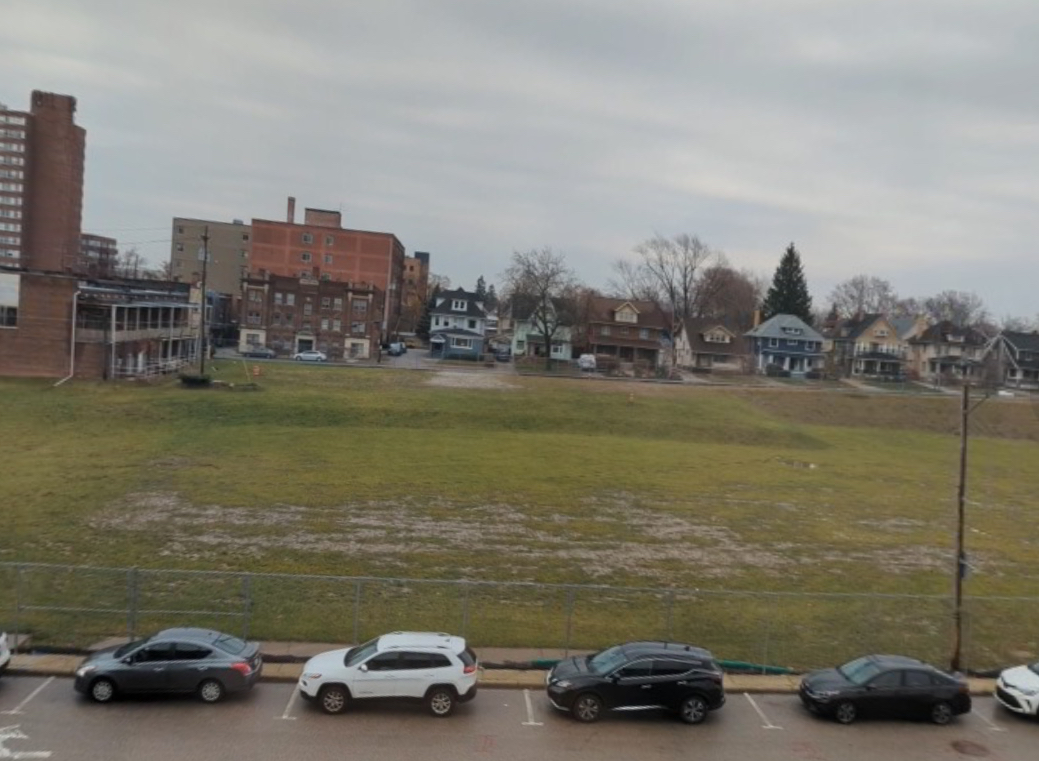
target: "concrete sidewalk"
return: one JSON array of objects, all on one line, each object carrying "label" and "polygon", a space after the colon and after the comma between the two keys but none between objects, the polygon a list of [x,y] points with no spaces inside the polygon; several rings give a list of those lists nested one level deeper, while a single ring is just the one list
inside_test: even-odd
[{"label": "concrete sidewalk", "polygon": [[[545,664],[566,657],[563,650],[528,648],[476,648],[480,664],[488,664],[480,671],[479,684],[486,688],[543,690],[546,668],[532,668],[530,664]],[[261,652],[264,658],[261,680],[292,683],[298,680],[306,659],[319,653],[344,647],[340,644],[289,642],[261,642]],[[18,654],[13,655],[8,674],[72,677],[84,657],[76,655],[41,654]],[[725,691],[736,693],[796,693],[801,675],[769,675],[733,673],[725,675]],[[975,695],[991,695],[995,686],[995,679],[970,678],[970,692]],[[102,642],[90,649],[97,649],[126,641],[121,639]],[[572,650],[569,655],[583,654]]]}]

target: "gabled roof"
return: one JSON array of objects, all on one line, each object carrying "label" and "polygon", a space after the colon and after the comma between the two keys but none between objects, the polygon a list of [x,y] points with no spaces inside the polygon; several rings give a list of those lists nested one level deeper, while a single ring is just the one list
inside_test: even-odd
[{"label": "gabled roof", "polygon": [[914,330],[920,317],[895,317],[888,320],[896,331],[899,338],[904,339]]},{"label": "gabled roof", "polygon": [[[797,316],[785,314],[778,314],[746,333],[745,336],[753,338],[776,338],[800,340],[823,341],[823,336]],[[800,330],[800,334],[791,334],[790,330]]]},{"label": "gabled roof", "polygon": [[[950,321],[944,321],[929,327],[916,337],[911,339],[911,343],[929,343],[933,344],[952,343],[969,346],[984,346],[988,341],[987,337],[979,331],[971,327],[962,328],[955,325]],[[958,336],[963,340],[954,340]]]},{"label": "gabled roof", "polygon": [[[466,291],[462,289],[457,289],[450,291],[444,291],[437,294],[438,303],[430,310],[430,314],[465,316],[479,318],[486,318],[486,312],[480,304],[475,293]],[[466,300],[466,312],[451,309],[452,300]]]},{"label": "gabled roof", "polygon": [[841,320],[830,330],[826,332],[826,337],[835,340],[855,341],[865,333],[878,321],[886,317],[880,313],[868,313],[855,317]]},{"label": "gabled roof", "polygon": [[[698,353],[725,354],[745,354],[747,350],[745,338],[735,325],[734,321],[712,318],[688,318],[682,322],[682,330],[692,351]],[[718,343],[705,341],[703,335],[717,329],[721,330],[733,337],[730,343]]]},{"label": "gabled roof", "polygon": [[667,330],[670,324],[670,320],[666,313],[653,302],[610,297],[594,296],[589,298],[588,305],[588,322],[616,323],[614,312],[625,305],[629,305],[639,314],[638,327],[655,327]]},{"label": "gabled roof", "polygon": [[1035,352],[1039,352],[1039,331],[1024,332],[1016,331],[1002,331],[1000,335],[1009,344],[1019,351]]}]

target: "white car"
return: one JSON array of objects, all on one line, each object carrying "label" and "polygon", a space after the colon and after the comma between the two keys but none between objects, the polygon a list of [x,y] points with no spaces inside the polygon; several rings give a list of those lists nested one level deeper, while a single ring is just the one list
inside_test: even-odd
[{"label": "white car", "polygon": [[444,717],[453,712],[456,703],[471,701],[477,690],[477,658],[463,638],[442,633],[424,632],[395,632],[383,635],[357,647],[326,652],[313,657],[305,665],[297,687],[305,699],[317,702],[325,713],[338,714],[345,710],[352,700],[379,698],[388,698],[424,701],[433,716]]},{"label": "white car", "polygon": [[310,361],[323,362],[327,361],[327,356],[325,353],[315,350],[305,350],[294,355],[293,359],[297,361]]},{"label": "white car", "polygon": [[9,666],[11,659],[11,653],[6,633],[0,632],[0,674],[2,674]]},{"label": "white car", "polygon": [[996,700],[1006,708],[1016,713],[1034,716],[1039,716],[1039,662],[1029,665],[1019,666],[1005,670],[1001,673],[996,683],[995,696]]}]

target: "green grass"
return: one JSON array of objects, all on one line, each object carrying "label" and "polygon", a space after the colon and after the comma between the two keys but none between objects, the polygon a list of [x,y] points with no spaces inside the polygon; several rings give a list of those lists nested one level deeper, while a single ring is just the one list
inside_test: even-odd
[{"label": "green grass", "polygon": [[[760,597],[765,592],[948,595],[957,461],[957,397],[850,393],[794,387],[746,390],[485,374],[510,385],[503,388],[457,388],[430,384],[432,373],[285,365],[265,363],[260,391],[182,389],[179,385],[77,384],[56,389],[35,381],[0,381],[1,505],[0,560],[158,569],[140,591],[142,609],[212,611],[262,637],[341,640],[402,626],[464,629],[480,644],[555,646],[568,638],[571,646],[592,646],[629,636],[676,636],[703,642],[729,657],[807,665],[875,643],[931,655],[943,653],[948,639],[945,600]],[[1029,402],[991,400],[974,412],[970,459],[968,549],[977,572],[967,581],[968,594],[982,597],[1032,595],[1039,572],[1033,499],[1039,488],[1039,418]],[[433,586],[419,593],[413,585],[365,582],[357,621],[354,583],[255,576],[246,613],[240,572],[626,586],[680,590],[676,599],[640,593],[542,588]],[[971,619],[975,659],[980,663],[1039,650],[1034,628],[1023,625],[1039,603],[976,602],[1000,613]],[[23,577],[23,601],[91,600],[98,610],[118,610],[128,597],[125,573],[85,576],[38,570]],[[27,622],[41,640],[80,640],[127,627],[172,622],[182,614],[143,614],[133,623],[111,612],[80,613],[71,626],[67,616],[37,610]],[[239,384],[251,380],[241,363],[217,362],[216,377]],[[229,572],[211,587],[173,569]],[[742,596],[690,596],[690,590],[741,590]],[[0,624],[13,606],[9,585],[0,594]],[[827,646],[810,642],[824,628]]]}]

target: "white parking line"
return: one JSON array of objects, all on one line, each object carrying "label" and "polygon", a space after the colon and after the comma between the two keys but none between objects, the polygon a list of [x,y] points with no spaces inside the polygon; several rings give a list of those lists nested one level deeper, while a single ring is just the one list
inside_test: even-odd
[{"label": "white parking line", "polygon": [[744,695],[764,723],[762,726],[763,729],[782,729],[782,727],[772,724],[768,718],[749,694],[745,692]]},{"label": "white parking line", "polygon": [[972,714],[980,718],[983,722],[987,724],[991,731],[999,732],[1003,732],[1007,731],[1006,729],[998,726],[992,721],[983,714],[979,712],[972,712]]},{"label": "white parking line", "polygon": [[4,711],[1,713],[8,715],[15,715],[23,713],[22,709],[47,686],[54,681],[55,677],[51,676],[38,687],[16,707],[11,710]]},{"label": "white parking line", "polygon": [[290,715],[296,699],[299,693],[298,683],[294,688],[287,703],[283,714],[279,718],[282,720],[295,720],[298,718]]},{"label": "white parking line", "polygon": [[524,688],[524,696],[526,705],[528,721],[523,722],[523,726],[543,726],[543,723],[534,721],[533,709],[529,690]]}]

